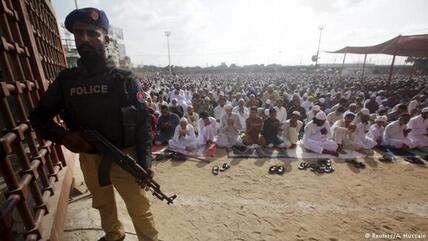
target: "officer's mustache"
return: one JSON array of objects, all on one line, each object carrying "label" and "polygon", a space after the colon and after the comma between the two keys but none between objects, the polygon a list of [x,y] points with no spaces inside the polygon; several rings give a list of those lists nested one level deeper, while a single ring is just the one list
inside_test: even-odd
[{"label": "officer's mustache", "polygon": [[101,60],[105,58],[105,51],[104,46],[95,47],[91,45],[84,43],[78,46],[77,45],[77,50],[82,59],[86,61],[97,61]]}]

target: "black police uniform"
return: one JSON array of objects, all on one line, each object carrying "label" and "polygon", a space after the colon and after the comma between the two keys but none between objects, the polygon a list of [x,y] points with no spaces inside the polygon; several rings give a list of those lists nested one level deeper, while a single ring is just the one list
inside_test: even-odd
[{"label": "black police uniform", "polygon": [[[44,138],[60,144],[67,131],[52,120],[60,112],[70,132],[85,129],[93,129],[98,131],[121,150],[135,144],[138,162],[141,166],[147,168],[151,167],[151,130],[148,110],[141,99],[137,97],[137,93],[143,95],[141,87],[136,78],[128,71],[115,68],[112,63],[107,63],[90,72],[86,70],[85,66],[80,64],[77,68],[66,69],[60,72],[56,80],[51,84],[35,110],[31,113],[30,118],[32,124],[37,133]],[[131,115],[131,119],[124,119],[123,110],[127,108],[134,110],[136,115]]]}]

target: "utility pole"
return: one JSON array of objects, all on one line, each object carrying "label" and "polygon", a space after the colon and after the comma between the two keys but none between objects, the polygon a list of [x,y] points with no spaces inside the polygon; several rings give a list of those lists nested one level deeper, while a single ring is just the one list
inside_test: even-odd
[{"label": "utility pole", "polygon": [[324,25],[320,25],[318,28],[320,32],[319,35],[319,39],[317,51],[316,57],[315,70],[317,70],[319,57],[319,53],[321,40],[322,32],[325,27]]},{"label": "utility pole", "polygon": [[78,5],[77,0],[74,0],[76,10],[77,8],[78,10]]},{"label": "utility pole", "polygon": [[169,31],[165,31],[165,35],[167,38],[168,54],[168,58],[169,74],[172,75],[171,62],[170,51],[170,47],[169,38],[171,34],[171,32]]}]

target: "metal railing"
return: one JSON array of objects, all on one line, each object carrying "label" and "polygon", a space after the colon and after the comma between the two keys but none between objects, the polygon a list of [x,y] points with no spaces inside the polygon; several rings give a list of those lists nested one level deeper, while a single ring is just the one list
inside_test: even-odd
[{"label": "metal railing", "polygon": [[0,200],[0,239],[5,241],[20,240],[40,240],[43,235],[41,224],[43,217],[49,213],[48,200],[56,191],[53,186],[66,163],[61,149],[53,143],[39,139],[30,125],[28,118],[29,113],[35,106],[41,95],[60,70],[67,66],[63,51],[56,21],[50,1],[46,0],[0,0],[0,7],[0,166],[0,170],[5,198]]}]

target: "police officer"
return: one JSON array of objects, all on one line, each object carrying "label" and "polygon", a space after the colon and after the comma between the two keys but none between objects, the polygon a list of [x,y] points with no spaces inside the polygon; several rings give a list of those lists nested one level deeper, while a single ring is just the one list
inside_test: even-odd
[{"label": "police officer", "polygon": [[[130,72],[118,69],[106,58],[105,48],[109,41],[108,33],[109,23],[106,15],[103,11],[93,8],[74,9],[66,18],[65,26],[75,37],[76,44],[80,57],[77,68],[66,69],[60,72],[57,78],[49,87],[36,108],[30,115],[32,125],[39,135],[44,138],[63,145],[73,152],[80,153],[80,163],[86,184],[93,197],[93,207],[99,210],[101,218],[101,225],[106,235],[100,241],[124,240],[125,236],[123,225],[118,219],[113,187],[115,187],[125,202],[129,213],[131,217],[139,240],[157,240],[157,231],[155,227],[149,201],[144,190],[137,185],[134,178],[118,166],[113,164],[110,171],[110,177],[112,185],[101,187],[98,182],[97,175],[98,168],[103,157],[95,152],[82,136],[80,130],[85,129],[95,129],[123,151],[135,157],[141,166],[153,176],[151,168],[151,133],[148,113],[144,101],[144,93],[136,79]],[[61,114],[68,129],[63,128],[54,122],[52,117]]]}]

